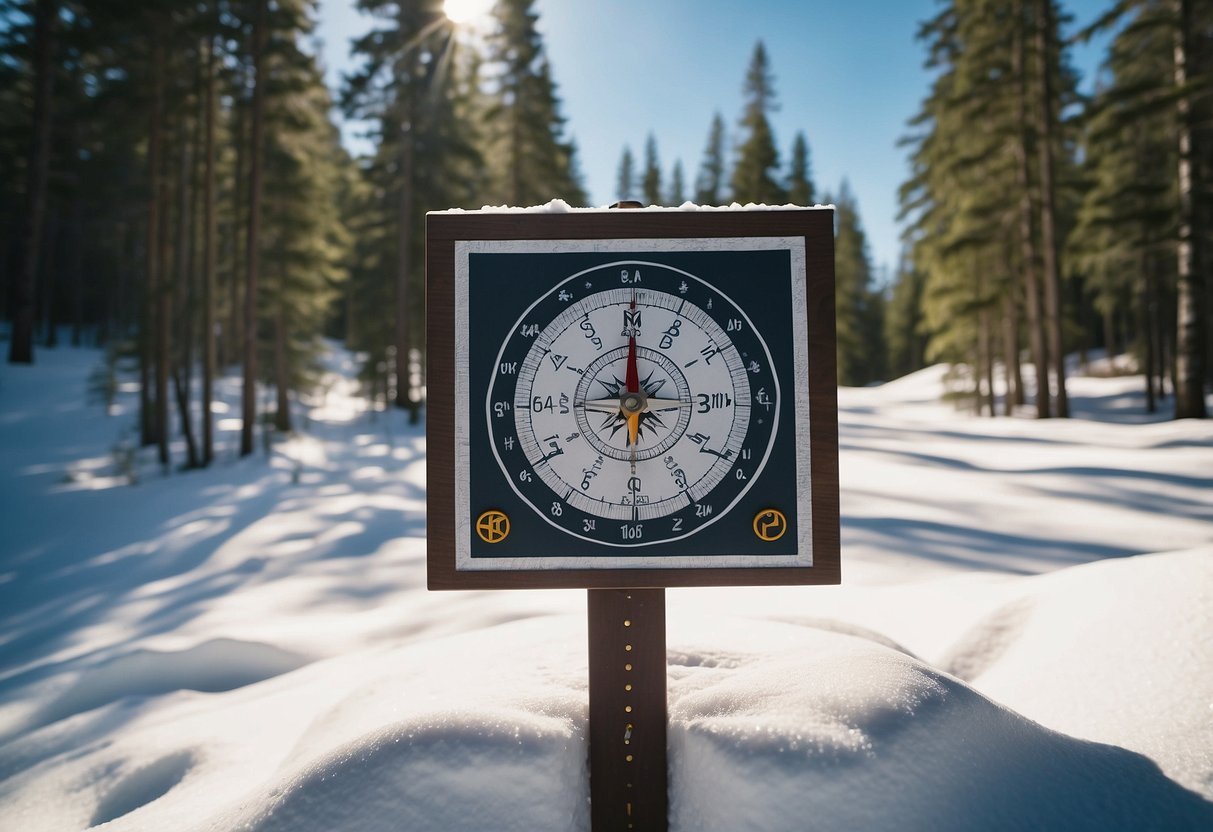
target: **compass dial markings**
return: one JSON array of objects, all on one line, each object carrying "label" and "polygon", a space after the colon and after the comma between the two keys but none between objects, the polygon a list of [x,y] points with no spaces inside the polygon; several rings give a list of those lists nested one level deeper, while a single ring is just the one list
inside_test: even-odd
[{"label": "compass dial markings", "polygon": [[[517,378],[501,379],[501,389],[516,406],[513,419],[523,470],[507,474],[513,486],[542,518],[568,532],[613,545],[642,545],[691,533],[725,512],[748,486],[732,474],[751,430],[750,381],[742,353],[762,356],[769,367],[769,351],[751,325],[743,336],[733,336],[729,315],[745,316],[728,298],[707,284],[706,300],[675,295],[693,275],[656,266],[644,272],[649,287],[642,291],[630,286],[591,293],[570,304],[536,302],[520,320],[501,351],[521,359]],[[549,515],[542,488],[567,503],[564,520]],[[685,477],[680,487],[663,468],[664,458],[674,458]],[[758,378],[772,404],[779,383],[766,371]],[[767,426],[758,438],[764,463],[774,432]],[[630,522],[630,528],[592,522],[595,517]],[[651,281],[660,268],[678,277]],[[700,447],[690,439],[701,435],[712,439]],[[542,310],[550,308],[553,315],[544,325]],[[651,528],[646,524],[663,518],[668,520]],[[506,425],[489,423],[495,432]]]}]

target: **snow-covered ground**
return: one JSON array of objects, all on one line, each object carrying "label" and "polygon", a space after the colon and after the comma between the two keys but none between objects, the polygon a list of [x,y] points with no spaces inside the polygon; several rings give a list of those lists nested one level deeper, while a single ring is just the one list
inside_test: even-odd
[{"label": "snow-covered ground", "polygon": [[[84,395],[95,351],[40,351],[36,367],[0,366],[0,830],[112,830],[588,830],[586,600],[584,591],[428,593],[425,588],[425,440],[396,415],[369,412],[348,381],[350,358],[335,353],[327,393],[312,403],[302,434],[248,460],[234,458],[235,422],[220,414],[221,458],[207,471],[165,476],[142,454],[139,483],[128,486],[113,448],[130,433],[135,396],[124,391],[111,417]],[[840,391],[843,587],[668,591],[671,829],[676,830],[1213,830],[1213,424],[1142,418],[1141,378],[1072,378],[1073,420],[977,419],[938,403],[943,370],[935,368],[878,388]],[[227,381],[218,408],[237,402],[235,381]]]}]

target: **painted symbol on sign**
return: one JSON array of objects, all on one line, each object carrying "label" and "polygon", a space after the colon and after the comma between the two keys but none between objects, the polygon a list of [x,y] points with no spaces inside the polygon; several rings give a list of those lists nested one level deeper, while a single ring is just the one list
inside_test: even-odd
[{"label": "painted symbol on sign", "polygon": [[484,511],[476,520],[476,531],[479,537],[487,543],[492,544],[501,542],[508,536],[510,529],[509,517],[502,512],[495,510]]},{"label": "painted symbol on sign", "polygon": [[771,542],[777,540],[785,534],[788,526],[786,516],[780,511],[776,509],[766,509],[755,516],[753,523],[754,532],[762,541]]}]

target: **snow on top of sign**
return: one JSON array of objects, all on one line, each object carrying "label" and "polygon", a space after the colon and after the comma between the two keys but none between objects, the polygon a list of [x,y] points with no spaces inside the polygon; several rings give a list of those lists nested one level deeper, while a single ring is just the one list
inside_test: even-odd
[{"label": "snow on top of sign", "polygon": [[[557,214],[564,213],[592,213],[613,212],[617,210],[609,206],[591,207],[584,208],[571,206],[562,199],[554,199],[542,205],[528,206],[491,206],[487,205],[475,210],[470,210],[458,208],[429,212],[433,214],[468,214],[545,213]],[[835,206],[818,204],[810,207],[791,204],[775,205],[748,203],[743,205],[737,202],[719,206],[697,204],[687,201],[676,207],[650,205],[632,210],[659,212],[720,212],[794,210],[800,211],[821,210],[832,210]]]}]

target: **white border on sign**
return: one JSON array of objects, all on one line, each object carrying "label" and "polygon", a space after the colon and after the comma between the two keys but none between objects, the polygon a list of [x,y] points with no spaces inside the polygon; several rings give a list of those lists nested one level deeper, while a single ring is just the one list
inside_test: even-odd
[{"label": "white border on sign", "polygon": [[[657,569],[812,567],[811,465],[809,415],[806,262],[803,237],[741,237],[735,238],[614,239],[604,240],[472,240],[455,242],[455,534],[457,571],[475,571]],[[470,501],[470,438],[471,420],[468,292],[470,255],[484,253],[533,254],[566,253],[626,253],[724,251],[773,251],[787,250],[790,255],[794,367],[794,395],[798,538],[796,555],[708,555],[633,554],[614,556],[472,558],[470,548],[472,529]]]}]

